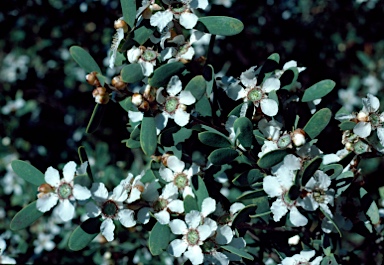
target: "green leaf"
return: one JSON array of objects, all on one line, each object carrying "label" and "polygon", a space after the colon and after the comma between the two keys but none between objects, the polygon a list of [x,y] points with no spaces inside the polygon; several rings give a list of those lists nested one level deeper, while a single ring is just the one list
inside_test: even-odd
[{"label": "green leaf", "polygon": [[135,63],[131,64],[129,64],[123,67],[121,71],[121,80],[127,83],[135,83],[141,81],[144,77],[142,69],[140,65],[141,64]]},{"label": "green leaf", "polygon": [[[89,161],[86,151],[84,146],[80,146],[78,149],[78,153],[81,163],[83,163],[87,161]],[[93,176],[90,165],[88,163],[87,170],[86,169],[87,173],[87,174],[91,181],[93,181]]]},{"label": "green leaf", "polygon": [[96,104],[91,117],[88,124],[86,129],[86,133],[91,133],[95,132],[98,128],[101,122],[104,112],[106,108],[106,105],[102,104]]},{"label": "green leaf", "polygon": [[193,210],[199,211],[199,208],[195,198],[190,195],[187,195],[184,199],[184,208],[185,213],[188,213]]},{"label": "green leaf", "polygon": [[250,214],[255,212],[257,208],[257,205],[255,204],[252,204],[248,205],[242,209],[234,216],[232,224],[232,227],[236,227],[235,228],[240,224],[247,222],[249,222],[251,218],[250,219]]},{"label": "green leaf", "polygon": [[334,221],[332,217],[330,216],[329,215],[326,211],[324,211],[322,207],[319,207],[319,208],[326,218],[330,221],[337,231],[339,234],[341,238],[342,236],[342,234],[339,228],[335,222]]},{"label": "green leaf", "polygon": [[154,32],[156,29],[156,27],[151,26],[149,20],[144,19],[144,20],[141,24],[141,26],[134,30],[133,33],[133,40],[139,44],[139,45],[143,45],[150,37]]},{"label": "green leaf", "polygon": [[323,258],[320,265],[338,265],[338,263],[335,258],[333,254],[330,255]]},{"label": "green leaf", "polygon": [[[378,208],[375,202],[372,198],[364,188],[360,188],[360,193],[361,203],[364,210],[366,210],[366,213],[367,215],[370,219],[372,224],[375,225],[379,225],[380,221],[380,217]],[[369,208],[368,206],[369,204]]]},{"label": "green leaf", "polygon": [[175,75],[183,71],[185,67],[184,63],[178,62],[172,62],[174,63],[169,63],[161,66],[154,71],[152,78],[149,79],[149,84],[152,86],[157,88],[162,87],[167,85],[170,78]]},{"label": "green leaf", "polygon": [[141,124],[140,137],[140,141],[143,152],[148,156],[149,156],[155,153],[157,146],[157,139],[156,126],[154,117],[143,117],[142,123]]},{"label": "green leaf", "polygon": [[101,221],[97,218],[90,218],[85,221],[73,231],[69,239],[68,244],[69,248],[74,251],[78,251],[88,246],[93,239],[99,234],[100,230]]},{"label": "green leaf", "polygon": [[320,157],[315,157],[307,163],[305,164],[304,169],[302,174],[301,183],[304,187],[309,180],[319,168],[321,164],[322,160],[322,158]]},{"label": "green leaf", "polygon": [[323,108],[316,112],[312,117],[307,123],[303,129],[310,138],[313,139],[317,137],[328,124],[331,119],[332,115],[332,112],[327,108]]},{"label": "green leaf", "polygon": [[215,76],[214,69],[212,65],[208,64],[207,66],[206,64],[203,70],[204,78],[206,81],[206,93],[209,97],[210,96],[213,90],[214,80],[215,82]]},{"label": "green leaf", "polygon": [[253,256],[248,253],[242,249],[237,248],[230,245],[222,245],[221,248],[231,253],[241,257],[249,260],[253,260],[254,259]]},{"label": "green leaf", "polygon": [[122,108],[127,112],[130,110],[131,111],[133,111],[135,106],[134,106],[132,102],[132,98],[130,97],[129,97],[125,98],[126,99],[120,101],[119,103]]},{"label": "green leaf", "polygon": [[239,155],[237,151],[231,148],[221,148],[216,150],[215,150],[209,155],[208,160],[214,165],[222,165],[230,162],[234,160]]},{"label": "green leaf", "polygon": [[33,223],[45,213],[39,211],[36,207],[36,201],[34,201],[26,206],[15,215],[12,220],[10,224],[10,229],[14,231],[23,229],[29,226]]},{"label": "green leaf", "polygon": [[236,119],[233,126],[234,126],[234,131],[237,136],[237,138],[242,146],[246,148],[250,148],[252,144],[253,138],[253,126],[251,121],[246,117],[241,117]]},{"label": "green leaf", "polygon": [[297,67],[292,67],[284,71],[283,75],[280,77],[280,81],[285,85],[282,85],[281,89],[284,89],[290,91],[294,89],[298,78],[299,73]]},{"label": "green leaf", "polygon": [[256,169],[251,169],[251,170],[241,173],[239,176],[235,177],[232,181],[235,185],[240,186],[250,186],[256,182],[262,180],[264,176],[264,175],[260,170]]},{"label": "green leaf", "polygon": [[270,55],[267,59],[267,60],[271,60],[276,62],[277,63],[281,62],[280,61],[280,57],[278,53],[274,53]]},{"label": "green leaf", "polygon": [[210,196],[209,195],[209,194],[205,184],[203,180],[200,176],[196,175],[195,175],[191,178],[193,193],[195,194],[197,203],[200,212],[202,208],[202,204],[203,200]]},{"label": "green leaf", "polygon": [[307,102],[322,98],[323,97],[332,91],[336,84],[334,81],[327,79],[319,82],[313,85],[307,89],[305,91],[302,100],[302,102]]},{"label": "green leaf", "polygon": [[341,122],[338,126],[340,127],[340,129],[344,131],[349,130],[353,130],[353,129],[356,125],[356,123],[352,121],[343,121],[345,122]]},{"label": "green leaf", "polygon": [[242,200],[252,199],[265,196],[266,194],[263,189],[260,189],[256,190],[243,192],[238,198],[235,199],[239,201]]},{"label": "green leaf", "polygon": [[156,180],[156,177],[153,171],[153,170],[149,169],[151,170],[146,170],[144,175],[140,180],[141,182],[145,184],[145,183],[149,183]]},{"label": "green leaf", "polygon": [[125,141],[126,145],[126,147],[127,147],[131,149],[136,149],[141,147],[141,145],[140,141],[138,141],[131,139],[129,139]]},{"label": "green leaf", "polygon": [[148,246],[150,251],[152,255],[157,256],[155,255],[160,255],[163,251],[165,249],[168,247],[170,239],[170,235],[171,233],[168,225],[163,225],[158,222],[157,222],[152,229],[149,236]]},{"label": "green leaf", "polygon": [[335,197],[337,197],[341,195],[341,193],[345,191],[350,185],[354,177],[354,174],[350,171],[346,171],[339,175],[334,182],[334,184],[336,187],[337,192],[336,193]]},{"label": "green leaf", "polygon": [[30,164],[24,161],[20,160],[15,160],[11,162],[11,166],[15,173],[26,181],[34,185],[39,186],[45,183],[44,174],[39,170]]},{"label": "green leaf", "polygon": [[265,143],[263,142],[267,140],[264,136],[260,131],[256,129],[257,130],[253,130],[253,134],[255,138],[259,145],[263,145]]},{"label": "green leaf", "polygon": [[169,147],[170,146],[175,146],[176,144],[174,142],[173,134],[179,131],[179,127],[174,126],[176,127],[171,127],[164,130],[160,133],[159,142],[161,145]]},{"label": "green leaf", "polygon": [[71,46],[69,50],[72,57],[79,65],[82,68],[88,73],[95,71],[99,73],[101,73],[101,69],[100,68],[96,62],[89,53],[82,48],[78,46]]},{"label": "green leaf", "polygon": [[288,153],[286,150],[274,150],[265,154],[259,159],[257,163],[259,166],[260,167],[264,169],[267,169],[281,162]]},{"label": "green leaf", "polygon": [[[331,179],[332,180],[334,179],[341,174],[343,170],[343,166],[339,164],[330,164],[326,165],[322,165],[320,168],[323,172],[327,174]],[[333,170],[333,174],[332,172]]]},{"label": "green leaf", "polygon": [[120,0],[124,21],[128,24],[130,28],[133,28],[134,26],[136,15],[136,0]]},{"label": "green leaf", "polygon": [[235,35],[240,33],[243,29],[244,27],[243,23],[239,20],[231,17],[221,16],[208,16],[206,17],[200,17],[195,27],[195,29],[208,33],[216,35],[229,36]]},{"label": "green leaf", "polygon": [[199,140],[204,144],[209,146],[221,148],[225,147],[229,147],[232,145],[230,141],[225,137],[219,134],[218,134],[211,132],[202,132],[198,134],[198,136]]},{"label": "green leaf", "polygon": [[201,99],[201,97],[205,94],[206,90],[206,81],[202,75],[198,75],[193,78],[190,81],[185,88],[185,91],[190,91],[197,101]]},{"label": "green leaf", "polygon": [[192,133],[192,131],[193,130],[182,127],[180,130],[172,135],[174,141],[174,145],[176,145],[183,142],[191,137]]},{"label": "green leaf", "polygon": [[208,117],[212,116],[212,110],[211,105],[207,97],[205,96],[202,97],[202,98],[195,103],[195,109],[201,116]]}]

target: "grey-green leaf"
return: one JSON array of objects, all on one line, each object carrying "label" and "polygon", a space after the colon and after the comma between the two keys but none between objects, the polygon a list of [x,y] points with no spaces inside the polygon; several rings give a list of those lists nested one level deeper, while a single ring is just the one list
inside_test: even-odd
[{"label": "grey-green leaf", "polygon": [[332,115],[332,112],[327,108],[323,108],[316,112],[307,123],[303,129],[311,139],[313,139],[317,137],[328,124],[331,119]]},{"label": "grey-green leaf", "polygon": [[209,155],[208,159],[212,164],[217,165],[222,165],[230,162],[234,160],[239,155],[237,151],[231,148],[222,148],[215,150]]},{"label": "grey-green leaf", "polygon": [[170,235],[171,233],[168,225],[163,225],[158,222],[157,222],[152,229],[150,233],[148,244],[149,249],[152,255],[157,256],[155,255],[160,255],[163,251],[165,249],[168,247],[170,239]]},{"label": "grey-green leaf", "polygon": [[195,198],[190,195],[187,195],[184,199],[184,205],[185,213],[188,213],[193,210],[199,211],[199,208]]},{"label": "grey-green leaf", "polygon": [[195,175],[191,178],[193,193],[195,194],[198,207],[201,212],[202,206],[202,204],[203,200],[210,196],[209,195],[209,194],[205,184],[203,180],[200,176],[196,175]]},{"label": "grey-green leaf", "polygon": [[199,140],[204,144],[209,146],[221,148],[224,147],[229,147],[231,146],[231,142],[225,137],[219,134],[218,134],[211,132],[202,132],[198,134],[198,136]]},{"label": "grey-green leaf", "polygon": [[191,137],[192,133],[192,131],[193,130],[182,127],[178,132],[175,132],[172,136],[174,141],[174,145],[176,145],[183,142]]},{"label": "grey-green leaf", "polygon": [[305,164],[304,170],[303,170],[301,182],[302,186],[305,186],[309,180],[319,168],[321,164],[322,160],[322,158],[320,157],[316,157],[312,159],[312,160]]},{"label": "grey-green leaf", "polygon": [[133,64],[129,64],[123,67],[123,68],[121,71],[121,80],[127,83],[135,83],[141,81],[144,77],[142,69],[140,65],[141,64],[135,63]]},{"label": "grey-green leaf", "polygon": [[120,0],[124,21],[128,24],[131,29],[132,27],[133,29],[136,16],[136,0]]},{"label": "grey-green leaf", "polygon": [[10,229],[15,231],[23,229],[29,226],[33,223],[45,213],[39,211],[36,207],[36,201],[33,202],[26,206],[15,215],[12,220],[10,224]]},{"label": "grey-green leaf", "polygon": [[204,32],[216,35],[229,36],[236,35],[240,33],[244,28],[244,27],[243,23],[239,20],[231,17],[221,16],[209,16],[205,17],[199,17],[198,22],[195,27],[197,29]]},{"label": "grey-green leaf", "polygon": [[73,231],[69,239],[68,244],[69,248],[74,251],[78,251],[88,246],[93,239],[99,234],[100,230],[101,221],[97,218],[90,218],[85,221]]},{"label": "grey-green leaf", "polygon": [[211,105],[207,97],[206,96],[202,96],[200,100],[197,101],[195,105],[195,110],[202,116],[208,117],[206,116],[212,116],[212,110]]},{"label": "grey-green leaf", "polygon": [[149,84],[154,87],[158,88],[167,85],[169,80],[172,76],[182,72],[183,71],[185,67],[183,63],[179,62],[172,62],[174,63],[169,63],[161,66],[154,71],[152,78],[149,79]]},{"label": "grey-green leaf", "polygon": [[98,128],[100,124],[105,110],[107,105],[101,104],[96,104],[91,117],[88,124],[86,129],[86,133],[91,133],[95,132]]},{"label": "grey-green leaf", "polygon": [[281,162],[288,153],[286,150],[274,150],[272,151],[267,153],[260,158],[257,163],[259,166],[260,167],[264,169],[267,169]]},{"label": "grey-green leaf", "polygon": [[249,260],[253,260],[254,259],[253,256],[248,253],[242,249],[237,248],[230,245],[222,245],[221,248],[231,253],[241,257]]},{"label": "grey-green leaf", "polygon": [[232,181],[235,185],[240,186],[245,186],[249,187],[250,186],[256,182],[262,180],[264,176],[264,175],[260,170],[256,169],[251,169],[251,170],[241,173],[239,176],[235,177]]},{"label": "grey-green leaf", "polygon": [[202,75],[197,75],[189,81],[189,82],[185,88],[185,91],[190,91],[194,97],[198,100],[203,96],[206,91],[206,81]]},{"label": "grey-green leaf", "polygon": [[82,47],[77,46],[73,46],[69,49],[72,57],[79,65],[82,68],[88,73],[95,71],[99,73],[101,73],[101,69],[100,68],[96,62],[89,53],[82,48]]},{"label": "grey-green leaf", "polygon": [[140,141],[143,152],[148,156],[149,156],[155,153],[157,146],[157,139],[156,126],[154,117],[144,117],[142,121],[140,133]]},{"label": "grey-green leaf", "polygon": [[11,162],[11,166],[15,173],[26,181],[37,186],[41,186],[40,185],[45,183],[44,174],[39,170],[30,164],[24,161],[20,160],[15,160]]},{"label": "grey-green leaf", "polygon": [[323,97],[332,91],[336,84],[333,80],[326,79],[319,82],[313,85],[307,89],[305,91],[302,100],[302,102],[307,102],[322,98]]},{"label": "grey-green leaf", "polygon": [[238,135],[237,139],[243,147],[248,148],[250,148],[252,144],[253,138],[253,126],[251,121],[246,117],[241,117],[236,119],[233,126],[234,126],[234,130],[236,135]]}]

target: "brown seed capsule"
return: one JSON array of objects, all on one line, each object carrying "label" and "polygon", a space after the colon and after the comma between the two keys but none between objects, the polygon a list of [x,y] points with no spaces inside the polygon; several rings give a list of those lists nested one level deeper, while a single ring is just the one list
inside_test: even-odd
[{"label": "brown seed capsule", "polygon": [[146,100],[150,103],[154,102],[156,98],[156,89],[152,87],[149,85],[146,86],[146,87],[143,95]]},{"label": "brown seed capsule", "polygon": [[90,85],[97,86],[99,85],[99,81],[96,75],[97,74],[96,72],[92,72],[86,75],[86,80]]},{"label": "brown seed capsule", "polygon": [[114,28],[116,29],[123,28],[124,32],[127,32],[128,30],[128,26],[126,22],[121,18],[120,18],[114,22]]},{"label": "brown seed capsule", "polygon": [[97,88],[93,90],[92,94],[95,99],[95,102],[99,104],[107,104],[109,101],[109,95],[110,94],[106,93],[106,89],[103,87],[97,87]]},{"label": "brown seed capsule", "polygon": [[121,76],[115,76],[112,80],[112,82],[111,82],[114,87],[118,90],[122,90],[126,88],[127,84],[128,83],[126,83],[121,80]]},{"label": "brown seed capsule", "polygon": [[138,107],[139,110],[143,112],[147,112],[150,108],[150,106],[148,102],[149,101],[143,101],[143,103],[139,106]]},{"label": "brown seed capsule", "polygon": [[134,105],[138,107],[139,106],[143,103],[143,96],[139,93],[134,93],[132,96],[131,100]]},{"label": "brown seed capsule", "polygon": [[305,144],[306,142],[306,134],[304,130],[300,128],[298,128],[291,133],[292,141],[293,142],[295,146],[301,146]]}]

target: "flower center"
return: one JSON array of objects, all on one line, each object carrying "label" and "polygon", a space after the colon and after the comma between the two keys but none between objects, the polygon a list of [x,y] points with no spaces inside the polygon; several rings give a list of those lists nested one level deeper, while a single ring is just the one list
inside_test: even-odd
[{"label": "flower center", "polygon": [[180,14],[185,11],[187,10],[187,6],[181,3],[176,3],[172,5],[171,9],[174,14]]},{"label": "flower center", "polygon": [[105,202],[104,203],[102,207],[102,211],[103,215],[107,218],[113,218],[117,215],[118,211],[118,207],[116,203],[114,201],[110,200],[109,200]]},{"label": "flower center", "polygon": [[168,201],[166,199],[160,198],[154,203],[153,207],[156,212],[158,212],[166,208],[167,207]]},{"label": "flower center", "polygon": [[254,88],[249,91],[247,96],[248,100],[253,101],[251,102],[256,102],[261,100],[263,95],[262,91],[261,90],[257,88]]},{"label": "flower center", "polygon": [[170,97],[168,98],[167,99],[167,100],[165,104],[165,109],[168,113],[172,113],[176,110],[179,103],[178,99],[175,97]]},{"label": "flower center", "polygon": [[291,138],[289,134],[288,134],[281,136],[277,142],[277,146],[280,148],[284,148],[288,146],[291,142]]},{"label": "flower center", "polygon": [[68,199],[72,194],[72,186],[70,184],[66,183],[62,183],[58,188],[58,189],[57,193],[60,198],[63,199]]},{"label": "flower center", "polygon": [[370,115],[370,119],[371,125],[375,128],[379,127],[381,123],[380,118],[380,116],[378,114],[374,113]]},{"label": "flower center", "polygon": [[199,241],[199,234],[197,230],[195,229],[190,229],[187,234],[186,237],[186,239],[189,245],[194,246],[192,245],[197,245]]},{"label": "flower center", "polygon": [[179,188],[180,189],[184,189],[188,184],[188,180],[186,175],[182,173],[179,174],[175,176],[177,177],[174,178],[174,182],[175,186]]},{"label": "flower center", "polygon": [[179,49],[179,55],[183,55],[184,54],[188,51],[189,47],[189,45],[188,44],[181,46]]},{"label": "flower center", "polygon": [[142,56],[141,54],[143,60],[149,62],[150,62],[156,59],[157,55],[155,51],[148,49],[146,49],[142,54]]},{"label": "flower center", "polygon": [[320,203],[324,203],[325,201],[325,191],[320,189],[316,190],[313,193],[313,197],[316,202]]}]

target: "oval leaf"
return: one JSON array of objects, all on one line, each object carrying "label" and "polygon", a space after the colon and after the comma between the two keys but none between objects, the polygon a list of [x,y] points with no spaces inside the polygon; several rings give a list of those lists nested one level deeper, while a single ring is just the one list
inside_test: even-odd
[{"label": "oval leaf", "polygon": [[26,181],[34,185],[39,186],[45,183],[44,174],[39,170],[30,164],[24,161],[19,160],[15,160],[11,162],[11,166],[15,173]]},{"label": "oval leaf", "polygon": [[79,65],[82,68],[88,73],[95,71],[99,73],[101,73],[101,69],[100,68],[96,62],[89,53],[82,48],[78,46],[71,46],[69,50],[72,57]]},{"label": "oval leaf", "polygon": [[344,131],[349,130],[353,130],[353,129],[356,125],[356,123],[352,121],[343,121],[345,122],[341,122],[338,126],[340,127],[340,129]]},{"label": "oval leaf", "polygon": [[250,186],[256,182],[261,180],[264,176],[264,175],[260,170],[256,169],[252,169],[249,171],[243,172],[243,173],[233,179],[232,181],[235,185],[240,186]]},{"label": "oval leaf", "polygon": [[311,139],[313,139],[317,137],[328,124],[331,119],[332,116],[332,112],[327,108],[323,108],[316,112],[308,122],[303,129]]},{"label": "oval leaf", "polygon": [[301,183],[304,187],[306,184],[309,180],[319,168],[321,164],[322,160],[322,158],[320,157],[316,157],[310,161],[305,165],[302,175]]},{"label": "oval leaf", "polygon": [[155,256],[161,254],[165,248],[166,249],[168,247],[170,239],[170,235],[171,233],[168,225],[162,225],[158,222],[157,222],[152,229],[150,233],[148,244],[151,254]]},{"label": "oval leaf", "polygon": [[37,210],[36,205],[36,200],[25,207],[16,214],[13,218],[10,224],[10,229],[15,231],[16,230],[24,229],[25,228],[29,226],[33,223],[44,214],[44,213]]},{"label": "oval leaf", "polygon": [[198,75],[193,78],[190,81],[185,88],[185,91],[190,91],[195,98],[197,99],[195,100],[200,100],[200,99],[204,94],[206,90],[206,82],[203,76],[202,75]]},{"label": "oval leaf", "polygon": [[196,102],[195,106],[195,110],[202,116],[207,117],[208,115],[208,117],[212,116],[212,109],[211,104],[207,97],[205,96],[203,96],[200,100]]},{"label": "oval leaf", "polygon": [[237,151],[231,148],[221,148],[216,150],[215,150],[209,155],[208,159],[212,164],[217,165],[222,165],[232,161],[239,155]]},{"label": "oval leaf", "polygon": [[185,67],[183,63],[179,62],[172,62],[174,63],[169,63],[161,66],[154,71],[152,78],[149,79],[149,84],[154,87],[161,87],[167,85],[168,82],[171,77],[183,71]]},{"label": "oval leaf", "polygon": [[322,98],[323,97],[332,91],[336,84],[333,80],[326,79],[319,82],[313,85],[307,89],[305,91],[302,100],[302,102],[307,102]]},{"label": "oval leaf", "polygon": [[124,21],[128,24],[131,29],[132,27],[133,29],[136,16],[136,0],[120,0]]},{"label": "oval leaf", "polygon": [[69,239],[68,244],[69,248],[74,251],[78,251],[88,246],[91,241],[99,234],[100,230],[101,221],[97,218],[90,218],[85,221],[73,231]]},{"label": "oval leaf", "polygon": [[261,168],[266,169],[271,167],[277,164],[282,161],[283,161],[284,157],[289,153],[285,150],[274,150],[272,151],[267,153],[260,158],[257,163]]},{"label": "oval leaf", "polygon": [[195,28],[201,31],[215,35],[230,36],[238,34],[242,31],[244,27],[243,23],[239,20],[231,17],[221,16],[210,16],[206,17],[201,17],[198,19],[198,23],[196,24]]},{"label": "oval leaf", "polygon": [[133,40],[139,44],[139,45],[143,45],[150,37],[154,32],[156,28],[150,25],[149,19],[144,19],[144,20],[141,24],[141,26],[133,31]]},{"label": "oval leaf", "polygon": [[144,117],[142,121],[140,133],[140,141],[142,149],[147,156],[153,155],[156,150],[157,144],[157,139],[156,126],[154,117]]},{"label": "oval leaf", "polygon": [[230,245],[222,245],[224,246],[219,246],[223,249],[231,253],[241,257],[249,260],[253,260],[254,259],[253,256],[248,253],[242,249],[240,249]]},{"label": "oval leaf", "polygon": [[224,137],[221,135],[211,132],[201,132],[203,133],[199,133],[198,136],[199,140],[204,144],[209,146],[221,148],[225,147],[229,147],[231,146],[231,142],[225,137]]},{"label": "oval leaf", "polygon": [[236,135],[238,135],[237,139],[243,147],[248,148],[250,148],[252,144],[253,138],[253,126],[251,121],[246,117],[241,117],[237,119],[236,119],[233,126],[234,126],[234,130]]},{"label": "oval leaf", "polygon": [[86,129],[86,133],[91,133],[95,132],[98,128],[101,122],[104,112],[106,108],[106,105],[102,104],[96,104],[91,117],[88,124]]},{"label": "oval leaf", "polygon": [[135,83],[141,81],[144,77],[142,69],[140,65],[141,64],[135,63],[133,64],[129,64],[125,66],[124,67],[121,71],[121,80],[127,83]]},{"label": "oval leaf", "polygon": [[201,211],[202,205],[203,200],[208,197],[209,197],[209,195],[208,191],[204,182],[200,176],[195,175],[191,178],[193,193],[195,194],[197,203],[199,210],[200,211]]},{"label": "oval leaf", "polygon": [[187,195],[184,199],[183,204],[184,202],[184,209],[185,213],[188,213],[193,210],[199,211],[199,207],[198,206],[195,198],[190,195]]}]

